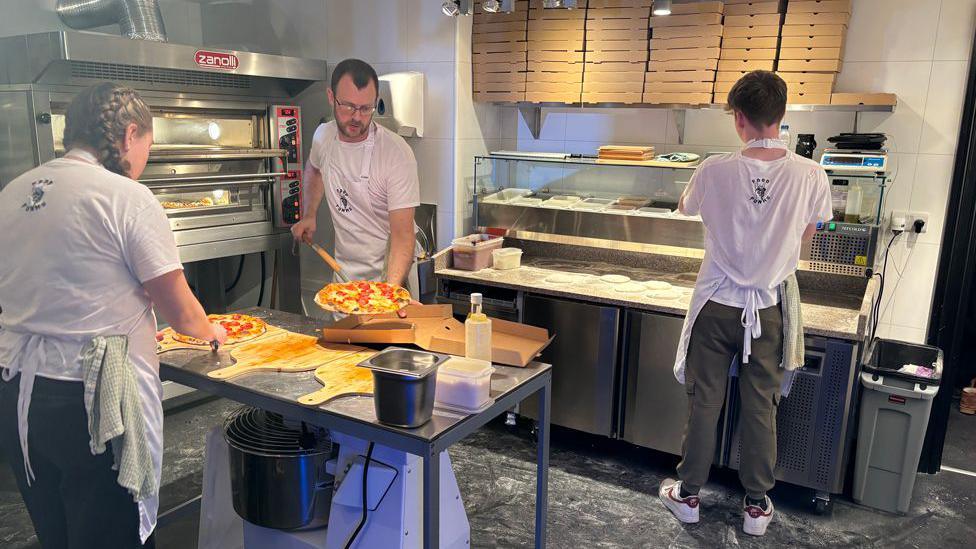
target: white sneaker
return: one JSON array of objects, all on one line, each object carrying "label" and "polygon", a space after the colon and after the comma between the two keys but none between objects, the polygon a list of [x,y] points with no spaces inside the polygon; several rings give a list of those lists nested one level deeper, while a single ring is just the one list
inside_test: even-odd
[{"label": "white sneaker", "polygon": [[767,510],[764,511],[761,507],[754,505],[749,505],[745,502],[748,500],[744,498],[743,503],[744,516],[743,531],[748,534],[755,536],[763,536],[772,520],[774,512],[774,508],[770,498],[766,495]]},{"label": "white sneaker", "polygon": [[672,479],[665,479],[660,486],[659,491],[659,497],[664,505],[677,519],[683,523],[691,524],[699,522],[699,508],[700,498],[696,495],[691,495],[684,498],[680,498],[681,481],[677,481]]}]

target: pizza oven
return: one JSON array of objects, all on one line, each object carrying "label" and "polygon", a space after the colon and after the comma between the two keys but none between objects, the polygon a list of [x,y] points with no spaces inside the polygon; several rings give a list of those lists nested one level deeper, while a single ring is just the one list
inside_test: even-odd
[{"label": "pizza oven", "polygon": [[[319,117],[304,118],[304,111],[324,108],[323,94],[306,93],[315,100],[304,110],[298,96],[326,80],[326,62],[236,51],[211,51],[184,45],[144,41],[88,32],[56,32],[0,38],[0,187],[28,169],[65,153],[63,142],[65,109],[77,90],[98,82],[111,81],[137,89],[150,105],[154,116],[154,145],[141,182],[151,189],[166,211],[183,261],[219,277],[219,259],[264,251],[275,255],[278,308],[300,312],[299,262],[291,252],[290,226],[300,218],[302,164]],[[211,296],[210,310],[221,310],[218,296]]]}]

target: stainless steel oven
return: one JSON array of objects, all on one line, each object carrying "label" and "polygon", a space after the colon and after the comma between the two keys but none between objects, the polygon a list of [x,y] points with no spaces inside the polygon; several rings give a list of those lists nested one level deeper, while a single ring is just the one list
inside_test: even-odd
[{"label": "stainless steel oven", "polygon": [[[64,112],[74,93],[95,82],[112,81],[138,89],[154,113],[154,144],[142,182],[151,189],[166,210],[184,263],[201,262],[197,267],[209,276],[218,271],[209,260],[268,251],[276,257],[277,307],[300,312],[299,262],[292,252],[288,227],[300,218],[302,165],[308,147],[303,136],[311,135],[318,120],[303,121],[299,94],[326,78],[326,62],[238,51],[205,51],[191,46],[136,40],[89,32],[55,32],[0,38],[0,188],[25,170],[63,154]],[[211,310],[220,310],[220,296],[200,295]]]}]

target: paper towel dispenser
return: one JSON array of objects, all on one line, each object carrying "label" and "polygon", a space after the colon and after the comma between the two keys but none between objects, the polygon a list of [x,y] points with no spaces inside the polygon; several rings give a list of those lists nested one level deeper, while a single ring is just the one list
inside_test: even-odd
[{"label": "paper towel dispenser", "polygon": [[424,107],[426,91],[426,81],[423,73],[415,71],[406,71],[386,74],[379,76],[379,96],[375,118],[376,122],[405,137],[423,137],[424,129]]}]

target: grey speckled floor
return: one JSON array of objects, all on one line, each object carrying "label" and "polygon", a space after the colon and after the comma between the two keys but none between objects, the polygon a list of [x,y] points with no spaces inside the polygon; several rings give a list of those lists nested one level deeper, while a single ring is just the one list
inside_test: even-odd
[{"label": "grey speckled floor", "polygon": [[[741,533],[740,493],[734,473],[719,470],[703,493],[702,523],[683,527],[665,512],[656,499],[656,487],[673,469],[676,458],[616,442],[559,430],[553,436],[550,483],[549,546],[554,548],[611,547],[683,548],[784,547],[884,547],[947,548],[972,546],[976,531],[976,478],[953,473],[919,476],[911,513],[905,518],[863,508],[843,499],[836,501],[832,518],[814,516],[807,507],[808,491],[783,484],[772,493],[779,513],[766,538],[753,538]],[[531,547],[534,476],[534,446],[525,432],[514,433],[497,424],[484,429],[451,451],[471,525],[474,547]],[[221,399],[169,412],[166,422],[166,450],[161,508],[167,510],[199,493],[205,431],[237,406]],[[0,548],[38,547],[8,467],[0,466]],[[945,465],[974,470],[972,441],[976,438],[976,418],[952,413]],[[157,533],[158,547],[188,549],[195,547],[198,508],[192,505],[171,515]]]}]

